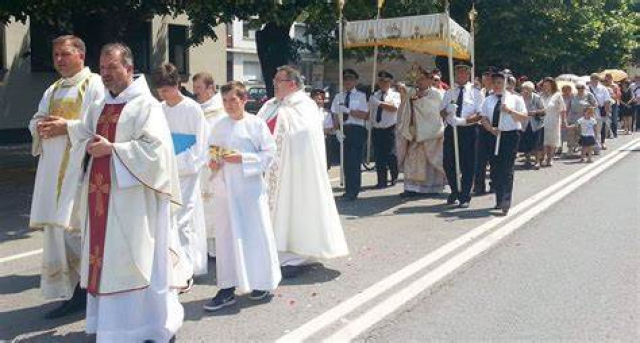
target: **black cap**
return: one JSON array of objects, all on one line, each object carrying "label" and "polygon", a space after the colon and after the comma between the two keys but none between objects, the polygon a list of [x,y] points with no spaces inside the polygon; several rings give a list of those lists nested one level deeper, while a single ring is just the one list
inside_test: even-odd
[{"label": "black cap", "polygon": [[505,80],[507,76],[504,73],[500,72],[495,72],[491,74],[492,79],[501,79]]},{"label": "black cap", "polygon": [[358,73],[354,70],[350,68],[343,70],[343,78],[351,77],[352,78],[359,79],[359,77]]},{"label": "black cap", "polygon": [[392,74],[388,72],[383,70],[383,71],[378,72],[377,76],[379,77],[377,78],[382,78],[393,79],[393,75]]},{"label": "black cap", "polygon": [[458,69],[462,68],[469,69],[471,68],[471,64],[470,63],[465,61],[466,62],[459,62],[455,64],[454,69]]}]

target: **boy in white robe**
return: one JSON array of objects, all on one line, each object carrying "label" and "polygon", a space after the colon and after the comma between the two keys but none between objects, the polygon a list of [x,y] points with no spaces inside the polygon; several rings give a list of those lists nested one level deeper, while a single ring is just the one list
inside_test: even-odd
[{"label": "boy in white robe", "polygon": [[[104,95],[104,87],[98,75],[93,73],[84,64],[86,46],[82,40],[74,36],[60,36],[53,41],[53,65],[62,77],[48,88],[41,99],[37,111],[29,125],[33,137],[32,154],[39,158],[35,181],[30,217],[30,228],[43,229],[43,245],[41,289],[45,299],[65,299],[59,306],[44,315],[48,319],[56,318],[85,309],[86,293],[79,288],[81,239],[80,227],[74,217],[74,195],[84,153],[80,150],[75,156],[71,155],[71,145],[67,133],[67,124],[81,121],[91,103],[101,100]],[[64,187],[69,190],[70,197],[60,196]]]},{"label": "boy in white robe", "polygon": [[[216,91],[216,86],[213,78],[211,74],[206,72],[200,72],[195,74],[192,78],[194,94],[203,111],[206,122],[209,128],[213,127],[216,121],[226,115],[223,107],[221,94]],[[215,237],[214,220],[213,216],[215,211],[213,207],[212,174],[209,168],[205,167],[201,173],[201,186],[204,217],[207,234],[207,239],[208,253],[211,258],[215,258]]]},{"label": "boy in white robe", "polygon": [[83,240],[81,275],[81,286],[88,289],[87,304],[86,333],[96,334],[96,342],[168,342],[182,325],[184,313],[176,292],[170,289],[172,256],[169,252],[169,233],[172,227],[171,217],[173,208],[171,202],[180,204],[180,185],[170,132],[160,103],[152,96],[144,76],[133,77],[133,55],[127,46],[116,43],[103,46],[100,58],[100,69],[103,82],[108,91],[104,101],[94,104],[89,108],[84,122],[69,127],[69,134],[74,149],[85,151],[91,157],[86,162],[86,170],[78,202],[82,220]]},{"label": "boy in white robe", "polygon": [[217,284],[220,289],[214,298],[203,307],[208,311],[215,311],[234,304],[236,290],[242,293],[251,292],[249,299],[256,301],[267,298],[272,290],[276,288],[281,279],[277,253],[269,212],[267,198],[267,187],[263,175],[271,163],[275,149],[275,143],[264,121],[244,111],[247,98],[247,90],[241,82],[231,82],[221,88],[225,109],[228,114],[215,123],[211,130],[209,143],[212,147],[212,158],[209,165],[214,175],[213,185],[214,193],[213,199],[215,211]]},{"label": "boy in white robe", "polygon": [[[164,113],[172,135],[174,150],[178,164],[178,170],[181,187],[182,205],[175,215],[179,244],[183,251],[178,253],[186,258],[185,264],[188,279],[185,291],[189,289],[192,284],[192,276],[203,275],[207,273],[207,257],[206,234],[200,187],[200,173],[207,161],[206,123],[200,106],[193,100],[182,95],[179,89],[180,83],[180,77],[177,68],[171,64],[163,64],[153,75],[153,82],[161,99]],[[176,280],[178,287],[182,280]]]}]

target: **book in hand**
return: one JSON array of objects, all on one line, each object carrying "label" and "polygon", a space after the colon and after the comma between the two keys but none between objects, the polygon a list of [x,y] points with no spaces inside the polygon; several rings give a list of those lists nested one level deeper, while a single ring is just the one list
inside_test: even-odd
[{"label": "book in hand", "polygon": [[193,134],[188,134],[172,133],[171,135],[173,140],[174,150],[175,156],[187,150],[196,143],[196,136]]}]

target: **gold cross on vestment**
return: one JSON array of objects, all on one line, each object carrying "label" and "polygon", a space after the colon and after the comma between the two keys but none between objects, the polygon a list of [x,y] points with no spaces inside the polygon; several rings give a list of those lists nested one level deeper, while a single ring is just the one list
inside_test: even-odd
[{"label": "gold cross on vestment", "polygon": [[98,217],[102,217],[105,212],[104,204],[102,196],[104,195],[108,195],[110,190],[110,185],[106,183],[104,179],[104,175],[98,172],[97,172],[94,178],[90,178],[95,182],[90,182],[89,189],[89,193],[96,193],[96,202],[95,215]]},{"label": "gold cross on vestment", "polygon": [[100,256],[100,249],[97,245],[94,249],[94,252],[90,254],[90,258],[89,261],[91,268],[91,275],[90,284],[95,286],[97,291],[98,287],[98,278],[102,264],[102,260]]}]

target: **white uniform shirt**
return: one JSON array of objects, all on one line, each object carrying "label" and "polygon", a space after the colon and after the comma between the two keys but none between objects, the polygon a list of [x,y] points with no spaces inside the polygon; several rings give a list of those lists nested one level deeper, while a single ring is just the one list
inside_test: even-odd
[{"label": "white uniform shirt", "polygon": [[[350,91],[351,95],[349,97],[349,110],[355,110],[364,112],[368,112],[368,105],[365,93],[361,92],[354,88]],[[337,115],[339,111],[339,106],[345,102],[345,93],[339,93],[334,99],[331,108],[331,112]],[[366,123],[365,119],[359,119],[349,114],[347,120],[343,123],[346,125],[357,125],[365,127]]]},{"label": "white uniform shirt", "polygon": [[[522,123],[509,114],[502,111],[498,128],[501,131],[505,131],[522,130]],[[527,112],[525,104],[521,97],[507,93],[502,98],[502,104],[506,104],[508,108],[523,114],[527,114]],[[494,109],[499,98],[494,94],[493,94],[486,98],[482,106],[481,115],[489,120],[490,123],[493,123],[493,117]]]},{"label": "white uniform shirt", "polygon": [[333,117],[332,113],[327,110],[324,108],[320,108],[319,111],[320,111],[320,115],[322,119],[323,130],[326,129],[332,129],[334,128],[334,124]]},{"label": "white uniform shirt", "polygon": [[380,100],[383,102],[392,103],[394,107],[398,108],[400,107],[401,99],[400,93],[390,88],[386,93],[383,100],[381,98],[382,94],[381,90],[376,91],[370,99],[370,118],[372,122],[372,127],[383,129],[391,127],[397,123],[397,119],[398,111],[390,111],[383,109],[381,113],[382,117],[380,122],[377,122],[377,118],[378,105],[374,105],[373,98]]},{"label": "white uniform shirt", "polygon": [[[481,112],[484,98],[481,92],[471,83],[469,82],[464,85],[463,98],[461,114],[461,118],[465,119],[477,113]],[[460,86],[456,85],[456,87],[447,91],[445,93],[441,107],[441,111],[447,108],[451,103],[456,105],[460,90]],[[451,117],[446,119],[448,125],[456,125],[451,122]],[[461,126],[468,126],[466,125],[458,125]]]}]

